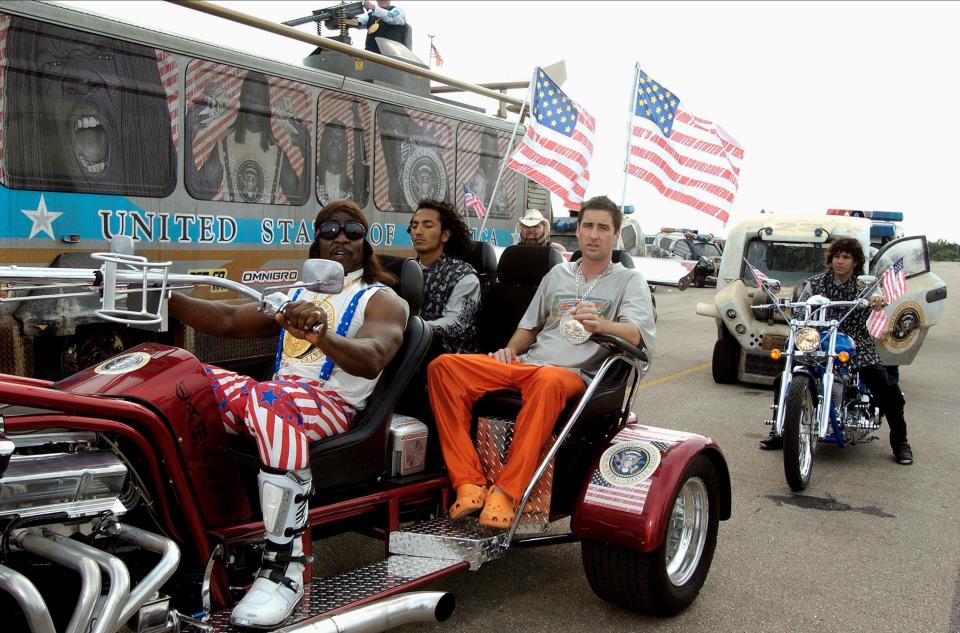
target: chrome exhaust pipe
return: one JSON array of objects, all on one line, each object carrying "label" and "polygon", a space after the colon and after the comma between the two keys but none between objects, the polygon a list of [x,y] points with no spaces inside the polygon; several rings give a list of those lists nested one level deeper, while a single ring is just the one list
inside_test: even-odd
[{"label": "chrome exhaust pipe", "polygon": [[444,622],[451,616],[455,606],[455,598],[453,594],[445,592],[412,592],[391,597],[309,623],[296,624],[276,631],[275,633],[374,633],[411,623]]},{"label": "chrome exhaust pipe", "polygon": [[110,578],[110,586],[106,597],[96,617],[95,624],[91,633],[112,633],[118,628],[120,614],[129,595],[130,583],[129,574],[126,567],[120,559],[94,547],[79,542],[52,532],[48,531],[44,534],[57,543],[94,560]]},{"label": "chrome exhaust pipe", "polygon": [[105,532],[116,536],[121,540],[138,546],[147,550],[161,555],[161,559],[157,564],[136,586],[130,593],[126,603],[121,612],[119,618],[118,625],[124,624],[147,602],[157,593],[160,588],[173,574],[176,570],[180,559],[179,547],[171,540],[136,527],[116,522],[106,527]]},{"label": "chrome exhaust pipe", "polygon": [[32,633],[55,633],[55,629],[48,609],[41,595],[32,582],[25,576],[7,567],[0,565],[0,590],[5,590],[17,601],[26,617],[29,626]]},{"label": "chrome exhaust pipe", "polygon": [[66,633],[85,633],[89,631],[95,608],[102,588],[101,575],[97,564],[89,558],[84,558],[78,553],[50,540],[32,533],[22,533],[14,538],[15,545],[25,551],[72,569],[81,575],[81,586],[76,608],[66,629]]}]

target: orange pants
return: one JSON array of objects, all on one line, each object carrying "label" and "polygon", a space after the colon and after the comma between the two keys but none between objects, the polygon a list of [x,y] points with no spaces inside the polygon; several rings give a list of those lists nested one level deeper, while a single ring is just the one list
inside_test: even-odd
[{"label": "orange pants", "polygon": [[472,405],[488,391],[511,389],[521,391],[523,404],[515,423],[513,440],[508,453],[507,463],[494,484],[518,502],[539,464],[539,455],[568,399],[584,392],[586,383],[574,372],[565,368],[531,365],[516,361],[508,365],[485,355],[445,354],[432,361],[428,368],[428,382],[430,402],[437,422],[439,438],[448,472],[455,489],[466,484],[486,485],[487,481],[470,434]]}]

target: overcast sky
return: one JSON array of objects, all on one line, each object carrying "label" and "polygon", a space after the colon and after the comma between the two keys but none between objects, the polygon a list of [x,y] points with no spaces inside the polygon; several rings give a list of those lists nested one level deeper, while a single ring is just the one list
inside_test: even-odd
[{"label": "overcast sky", "polygon": [[[627,123],[634,63],[681,98],[684,109],[722,125],[745,149],[739,190],[730,221],[761,211],[824,213],[829,208],[903,211],[905,232],[960,242],[960,204],[950,187],[958,182],[960,90],[958,79],[960,4],[933,2],[739,2],[679,3],[575,2],[402,2],[414,31],[414,52],[426,60],[429,33],[445,61],[439,72],[474,83],[527,80],[534,66],[565,60],[568,80],[562,88],[597,118],[597,137],[588,196],[603,193],[620,202]],[[65,2],[136,23],[229,46],[297,64],[312,47],[162,2]],[[635,205],[645,233],[666,225],[681,225],[724,234],[725,228],[714,218],[662,198],[649,185],[630,179],[624,202]],[[280,22],[305,15],[334,2],[216,2],[237,10]],[[492,101],[472,101],[493,110]],[[363,31],[353,41],[362,48]]]}]

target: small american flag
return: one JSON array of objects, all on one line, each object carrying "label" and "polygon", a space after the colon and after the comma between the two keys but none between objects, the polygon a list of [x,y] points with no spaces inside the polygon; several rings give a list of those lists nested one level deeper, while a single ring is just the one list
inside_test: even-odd
[{"label": "small american flag", "polygon": [[466,210],[472,210],[477,218],[485,218],[487,211],[482,201],[468,186],[464,185],[464,197]]},{"label": "small american flag", "polygon": [[431,43],[430,48],[430,54],[433,64],[437,67],[443,67],[443,59],[436,47]]},{"label": "small american flag", "polygon": [[570,98],[538,66],[531,81],[530,104],[531,116],[523,139],[507,163],[510,168],[542,185],[562,199],[565,207],[574,210],[579,210],[585,195],[590,176],[589,164],[592,157],[595,120],[585,109]]},{"label": "small american flag", "polygon": [[888,304],[892,303],[901,297],[906,292],[904,265],[902,256],[885,270],[881,278],[882,287],[885,300]]},{"label": "small american flag", "polygon": [[638,514],[642,513],[651,482],[649,479],[631,487],[616,487],[609,483],[602,475],[599,470],[595,470],[585,493],[584,501],[601,506],[625,511]]},{"label": "small american flag", "polygon": [[744,261],[752,274],[755,280],[757,285],[757,289],[763,289],[763,283],[770,278],[761,271],[753,266],[744,258]]},{"label": "small american flag", "polygon": [[[891,304],[901,297],[905,292],[905,276],[902,257],[887,268],[881,277],[881,285],[886,303]],[[886,309],[872,311],[866,322],[866,326],[871,336],[878,339],[882,337],[888,327],[889,319]]]},{"label": "small american flag", "polygon": [[739,184],[740,165],[743,159],[743,149],[737,141],[716,124],[693,115],[682,106],[679,98],[637,67],[634,91],[635,95],[627,160],[627,173],[653,186],[665,197],[687,205],[719,219],[726,224]]}]

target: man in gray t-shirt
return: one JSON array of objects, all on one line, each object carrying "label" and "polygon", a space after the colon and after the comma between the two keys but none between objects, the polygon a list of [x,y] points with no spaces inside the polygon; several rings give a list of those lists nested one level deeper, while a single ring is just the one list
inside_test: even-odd
[{"label": "man in gray t-shirt", "polygon": [[[622,222],[621,210],[609,199],[601,195],[584,203],[578,216],[577,235],[582,257],[579,261],[554,267],[543,279],[536,294],[506,347],[487,355],[442,355],[430,364],[428,371],[429,393],[447,469],[458,498],[449,511],[454,519],[482,509],[480,523],[489,527],[509,528],[515,515],[516,506],[537,467],[540,452],[550,436],[556,419],[569,398],[581,395],[609,351],[587,340],[592,333],[611,334],[653,353],[655,330],[652,302],[646,281],[638,271],[610,262]],[[486,392],[501,389],[520,390],[524,402],[515,424],[514,437],[506,463],[490,490],[469,433],[473,403]]]}]

